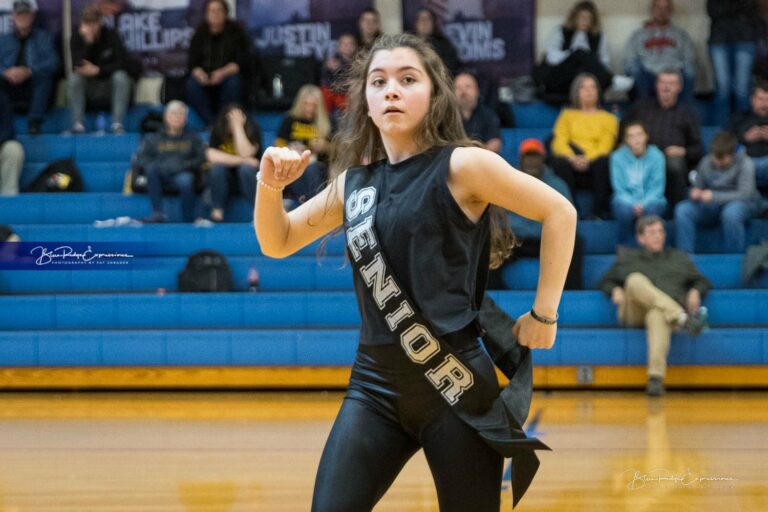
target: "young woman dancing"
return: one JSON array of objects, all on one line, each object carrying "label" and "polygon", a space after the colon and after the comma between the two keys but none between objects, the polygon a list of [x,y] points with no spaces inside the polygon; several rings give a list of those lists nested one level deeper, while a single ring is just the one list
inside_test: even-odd
[{"label": "young woman dancing", "polygon": [[282,207],[282,189],[300,177],[309,163],[310,151],[299,154],[287,148],[268,148],[263,156],[255,210],[255,228],[263,253],[273,257],[285,257],[343,225],[362,319],[360,342],[347,393],[324,450],[315,483],[312,511],[370,511],[392,483],[406,462],[419,448],[423,449],[434,479],[441,511],[498,511],[504,456],[512,456],[514,504],[519,500],[539,466],[533,450],[548,448],[537,440],[526,438],[500,391],[491,358],[479,340],[478,321],[489,263],[498,265],[509,252],[513,236],[502,228],[503,208],[542,222],[541,271],[533,308],[510,327],[520,345],[532,348],[551,348],[555,340],[557,311],[574,244],[576,212],[567,200],[540,181],[510,167],[499,155],[474,146],[465,136],[450,78],[440,59],[426,43],[411,35],[383,36],[353,64],[348,85],[348,108],[336,144],[329,186],[308,202],[287,214]]}]

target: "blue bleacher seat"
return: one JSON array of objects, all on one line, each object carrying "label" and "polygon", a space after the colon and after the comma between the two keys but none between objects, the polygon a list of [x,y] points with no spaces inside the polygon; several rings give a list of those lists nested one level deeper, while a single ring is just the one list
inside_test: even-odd
[{"label": "blue bleacher seat", "polygon": [[[353,291],[266,291],[255,293],[195,294],[92,294],[9,296],[0,297],[0,330],[173,328],[194,327],[312,327],[357,326],[360,320]],[[768,325],[768,320],[763,312],[768,310],[768,290],[714,290],[704,301],[712,310],[711,320],[713,325]],[[615,309],[607,297],[597,291],[569,291],[564,294],[560,309],[561,325],[566,326],[616,326]],[[490,293],[504,309],[516,316],[527,311],[533,302],[534,291],[498,291]]]},{"label": "blue bleacher seat", "polygon": [[559,108],[540,101],[536,101],[529,103],[512,103],[511,105],[515,118],[517,128],[534,128],[551,130],[560,112]]},{"label": "blue bleacher seat", "polygon": [[[19,367],[94,366],[162,366],[219,365],[223,366],[268,365],[350,365],[354,359],[358,333],[356,329],[249,329],[243,330],[221,329],[194,330],[195,329],[80,331],[76,330],[9,332],[0,337],[0,360]],[[535,365],[646,365],[646,345],[644,331],[635,329],[564,329],[559,330],[559,339],[552,350],[533,351]],[[674,334],[669,356],[669,365],[768,364],[768,357],[764,348],[768,340],[768,328],[722,328],[709,331],[696,338],[680,334]]]},{"label": "blue bleacher seat", "polygon": [[[360,319],[352,287],[351,267],[344,263],[344,236],[332,237],[324,257],[317,259],[318,241],[288,259],[276,260],[262,256],[251,225],[252,205],[237,197],[226,211],[227,222],[206,229],[187,224],[148,225],[138,228],[95,228],[92,221],[125,216],[140,218],[149,214],[149,201],[145,195],[122,196],[123,177],[138,146],[140,120],[157,105],[134,105],[126,117],[127,136],[59,135],[70,126],[68,109],[54,109],[44,121],[43,131],[54,135],[25,136],[26,120],[16,117],[20,141],[26,149],[26,163],[20,182],[27,185],[51,160],[73,157],[84,178],[85,193],[27,194],[0,199],[0,220],[11,224],[24,241],[75,241],[137,243],[141,253],[131,268],[115,270],[0,271],[0,309],[0,360],[4,366],[79,366],[350,365],[354,357]],[[718,229],[708,229],[699,236],[695,263],[716,287],[705,300],[713,329],[697,338],[675,333],[669,357],[670,365],[768,364],[768,275],[753,290],[741,287],[742,255],[719,255],[723,240]],[[615,258],[616,226],[612,221],[581,221],[578,228],[586,247],[584,272],[586,291],[566,291],[561,302],[559,339],[552,351],[534,351],[534,361],[540,365],[646,365],[645,333],[638,329],[617,329],[615,307],[594,286]],[[189,254],[202,249],[216,249],[228,256],[237,290],[246,290],[248,272],[253,266],[260,272],[261,288],[257,293],[175,294],[177,276]],[[517,147],[524,138],[548,139],[559,110],[540,102],[513,106],[518,128],[503,130],[503,157],[513,165],[518,164]],[[538,276],[538,261],[523,259],[505,269],[504,278],[511,290],[490,293],[510,314],[519,315],[531,307]],[[258,112],[265,147],[274,143],[284,112]],[[768,239],[768,220],[754,219],[748,229],[750,243]],[[180,219],[179,199],[168,197],[164,207],[174,222]],[[706,146],[719,128],[705,125],[701,131]],[[191,111],[190,129],[203,130],[203,122]],[[711,105],[699,102],[697,106],[708,121]],[[668,242],[674,241],[674,224],[668,222]],[[95,113],[88,113],[85,124],[92,130]],[[198,213],[204,216],[207,207],[200,200]]]}]

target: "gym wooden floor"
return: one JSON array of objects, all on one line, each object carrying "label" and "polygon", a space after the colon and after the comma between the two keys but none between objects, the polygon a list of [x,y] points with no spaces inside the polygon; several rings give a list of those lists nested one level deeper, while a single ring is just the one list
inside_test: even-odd
[{"label": "gym wooden floor", "polygon": [[[313,481],[322,448],[341,399],[341,393],[301,392],[261,393],[10,393],[0,394],[0,512],[171,511],[210,512],[309,510]],[[535,482],[516,511],[696,512],[768,511],[768,392],[672,392],[660,399],[648,399],[640,392],[584,392],[535,393],[531,416],[535,432],[555,451],[541,453],[542,466]],[[426,462],[420,454],[410,462],[376,510],[396,512],[437,511],[436,499]],[[503,492],[503,510],[512,510],[508,486]]]}]

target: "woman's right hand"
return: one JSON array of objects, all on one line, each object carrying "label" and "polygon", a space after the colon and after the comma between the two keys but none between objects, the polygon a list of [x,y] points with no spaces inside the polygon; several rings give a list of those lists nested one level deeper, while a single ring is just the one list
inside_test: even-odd
[{"label": "woman's right hand", "polygon": [[281,188],[289,185],[300,178],[310,162],[311,151],[305,150],[301,154],[291,149],[284,147],[273,147],[266,148],[260,163],[261,181],[273,187]]},{"label": "woman's right hand", "polygon": [[231,127],[244,127],[246,121],[246,117],[244,112],[240,108],[236,108],[229,111],[226,116],[229,123]]}]

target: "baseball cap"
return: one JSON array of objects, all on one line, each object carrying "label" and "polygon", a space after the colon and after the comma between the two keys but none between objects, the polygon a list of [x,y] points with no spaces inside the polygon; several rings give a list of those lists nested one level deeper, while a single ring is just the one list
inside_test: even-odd
[{"label": "baseball cap", "polygon": [[546,151],[543,144],[540,140],[533,138],[529,138],[522,141],[519,147],[519,155],[534,153],[545,155]]},{"label": "baseball cap", "polygon": [[14,14],[37,11],[37,6],[35,0],[14,0],[12,9]]}]

